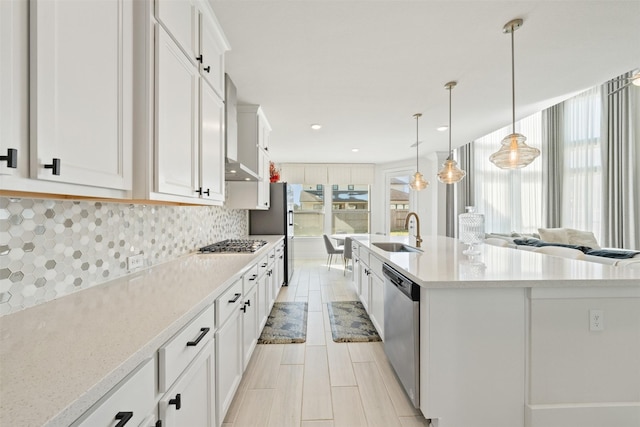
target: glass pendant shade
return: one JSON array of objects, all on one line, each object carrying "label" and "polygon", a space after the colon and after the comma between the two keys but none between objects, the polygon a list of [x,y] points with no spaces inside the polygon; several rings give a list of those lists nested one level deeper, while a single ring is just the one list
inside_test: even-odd
[{"label": "glass pendant shade", "polygon": [[423,176],[419,171],[419,157],[418,148],[420,143],[418,136],[418,120],[422,115],[421,113],[417,113],[413,116],[416,120],[416,144],[415,142],[416,149],[416,171],[411,180],[409,186],[411,190],[419,191],[425,189],[429,184],[429,182],[425,180]]},{"label": "glass pendant shade", "polygon": [[439,181],[445,184],[454,184],[462,180],[466,176],[466,172],[462,170],[457,166],[457,162],[453,158],[453,154],[451,146],[451,132],[452,127],[451,118],[452,105],[451,98],[451,91],[458,83],[454,81],[446,83],[445,87],[449,92],[449,127],[448,125],[449,133],[449,155],[443,164],[441,169],[437,175]]},{"label": "glass pendant shade", "polygon": [[529,146],[525,143],[526,137],[517,133],[513,133],[506,136],[501,142],[502,146],[499,150],[490,156],[490,161],[500,168],[505,169],[515,169],[522,168],[530,164],[535,158],[539,156],[540,152],[537,148]]},{"label": "glass pendant shade", "polygon": [[523,19],[514,19],[503,26],[503,32],[511,35],[511,64],[512,86],[512,134],[506,136],[501,142],[501,148],[490,156],[490,161],[500,168],[505,169],[516,169],[525,167],[531,163],[540,154],[540,150],[530,146],[525,143],[526,137],[515,132],[515,81],[514,38],[514,32],[521,27],[523,23]]},{"label": "glass pendant shade", "polygon": [[423,175],[419,172],[417,171],[412,177],[412,178],[409,184],[410,188],[413,190],[419,191],[425,189],[429,184],[429,182],[424,179]]},{"label": "glass pendant shade", "polygon": [[443,168],[438,172],[437,176],[439,181],[445,184],[452,184],[456,183],[460,181],[466,176],[466,172],[462,170],[457,166],[457,162],[450,157],[447,158],[443,164]]}]

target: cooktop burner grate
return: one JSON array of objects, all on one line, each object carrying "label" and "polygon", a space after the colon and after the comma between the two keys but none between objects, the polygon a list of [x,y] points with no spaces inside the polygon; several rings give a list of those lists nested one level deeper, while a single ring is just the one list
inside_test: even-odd
[{"label": "cooktop burner grate", "polygon": [[200,248],[198,252],[205,253],[251,253],[255,252],[263,246],[267,244],[267,242],[263,240],[243,239],[228,239]]}]

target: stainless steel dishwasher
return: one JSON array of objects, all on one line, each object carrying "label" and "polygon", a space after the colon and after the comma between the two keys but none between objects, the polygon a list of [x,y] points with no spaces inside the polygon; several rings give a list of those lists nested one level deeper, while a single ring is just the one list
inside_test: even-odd
[{"label": "stainless steel dishwasher", "polygon": [[385,277],[384,296],[384,328],[385,334],[384,349],[387,356],[414,407],[418,408],[420,403],[419,394],[420,375],[419,364],[420,359],[419,316],[420,287],[409,279],[388,265],[383,264],[383,273]]}]

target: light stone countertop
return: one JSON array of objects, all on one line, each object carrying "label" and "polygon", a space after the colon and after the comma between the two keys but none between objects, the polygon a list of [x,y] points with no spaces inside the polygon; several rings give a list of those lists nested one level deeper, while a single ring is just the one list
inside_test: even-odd
[{"label": "light stone countertop", "polygon": [[528,251],[482,244],[477,246],[481,255],[469,256],[462,253],[468,247],[457,239],[441,236],[424,236],[421,247],[422,253],[404,252],[387,252],[375,246],[373,242],[401,242],[415,247],[415,237],[368,235],[370,236],[352,236],[379,258],[393,266],[406,276],[425,288],[484,288],[507,287],[545,288],[556,287],[598,287],[605,286],[640,287],[640,270],[612,266],[581,260],[576,260],[547,255]]},{"label": "light stone countertop", "polygon": [[252,265],[275,246],[284,236],[250,236],[265,240],[269,243],[254,254],[191,254],[97,286],[0,318],[0,426],[68,426],[142,362],[152,357],[161,346],[201,311],[208,306]]}]

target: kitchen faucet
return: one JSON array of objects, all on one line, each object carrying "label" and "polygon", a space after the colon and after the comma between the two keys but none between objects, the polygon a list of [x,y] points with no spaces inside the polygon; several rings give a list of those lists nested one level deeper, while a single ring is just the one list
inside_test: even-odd
[{"label": "kitchen faucet", "polygon": [[420,221],[418,215],[414,212],[409,212],[406,217],[405,224],[405,229],[409,230],[408,229],[409,221],[411,216],[415,217],[416,227],[416,236],[415,234],[416,242],[416,247],[420,248],[421,246],[422,239],[420,235]]}]

